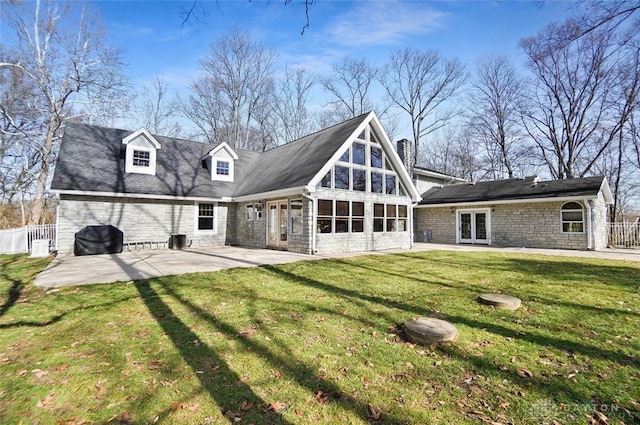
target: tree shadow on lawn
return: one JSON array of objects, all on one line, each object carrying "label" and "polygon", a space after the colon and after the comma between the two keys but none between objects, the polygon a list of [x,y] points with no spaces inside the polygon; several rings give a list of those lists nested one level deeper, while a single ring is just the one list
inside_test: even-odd
[{"label": "tree shadow on lawn", "polygon": [[[336,403],[346,411],[350,411],[361,417],[362,421],[369,422],[373,421],[368,417],[369,412],[367,404],[341,391],[340,387],[319,376],[318,371],[296,359],[295,355],[286,344],[279,342],[278,338],[272,338],[272,342],[276,343],[279,348],[284,351],[285,355],[276,353],[266,345],[241,333],[230,324],[225,322],[178,294],[169,285],[159,282],[163,289],[170,296],[213,326],[216,330],[239,343],[247,349],[260,356],[275,368],[287,373],[289,377],[303,387],[308,389],[312,398],[320,391],[334,396],[332,402]],[[406,424],[405,420],[386,414],[381,421],[387,424],[395,425]],[[191,365],[192,355],[188,352],[182,352],[183,356]],[[173,341],[177,345],[184,345],[183,341]],[[269,270],[273,266],[264,266]],[[217,399],[217,394],[211,394]],[[228,373],[235,374],[229,369]],[[174,317],[172,320],[179,320]],[[182,351],[182,347],[178,348]]]},{"label": "tree shadow on lawn", "polygon": [[4,315],[17,301],[20,297],[20,296],[24,287],[23,281],[19,280],[14,280],[11,286],[8,291],[8,296],[6,300],[0,308],[0,317]]},{"label": "tree shadow on lawn", "polygon": [[[240,412],[241,406],[236,404],[238,400],[243,400],[254,405],[254,409],[260,412],[261,419],[270,424],[289,424],[287,420],[277,413],[246,384],[237,373],[230,369],[222,357],[214,350],[202,343],[194,347],[194,341],[201,341],[200,337],[187,326],[171,309],[151,286],[148,280],[134,282],[135,286],[149,311],[159,325],[173,343],[199,380],[201,385],[222,409],[223,416],[227,411]],[[161,283],[160,285],[172,296],[180,300],[167,286]],[[229,422],[234,423],[233,416],[229,418]],[[211,373],[216,373],[212,377]]]}]

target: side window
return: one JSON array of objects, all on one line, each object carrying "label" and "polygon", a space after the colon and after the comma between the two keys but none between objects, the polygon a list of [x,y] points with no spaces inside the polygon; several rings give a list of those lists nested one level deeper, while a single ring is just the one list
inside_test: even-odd
[{"label": "side window", "polygon": [[561,208],[561,213],[562,233],[584,233],[584,211],[582,205],[577,202],[567,202]]}]

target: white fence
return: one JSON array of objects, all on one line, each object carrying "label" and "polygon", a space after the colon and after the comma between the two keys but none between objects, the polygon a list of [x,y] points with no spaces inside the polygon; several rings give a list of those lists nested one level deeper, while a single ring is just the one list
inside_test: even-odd
[{"label": "white fence", "polygon": [[46,225],[39,225],[27,226],[19,228],[0,230],[0,254],[7,254],[26,253],[31,251],[34,240],[45,239],[49,239],[49,249],[52,250],[56,247],[56,224],[48,224]]},{"label": "white fence", "polygon": [[640,224],[636,223],[610,223],[609,232],[609,246],[616,248],[640,248]]}]

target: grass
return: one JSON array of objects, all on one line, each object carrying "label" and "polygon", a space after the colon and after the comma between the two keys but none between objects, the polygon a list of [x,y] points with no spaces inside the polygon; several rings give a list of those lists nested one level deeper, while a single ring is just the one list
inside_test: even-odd
[{"label": "grass", "polygon": [[[31,284],[46,262],[19,256],[0,256],[0,423],[56,424],[240,423],[245,424],[407,424],[492,423],[503,424],[576,423],[640,423],[640,264],[635,263],[479,252],[429,252],[327,260],[176,276],[127,283],[69,288],[47,294]],[[457,326],[459,339],[447,345],[417,346],[404,341],[400,323],[416,316],[442,317]],[[487,292],[509,293],[523,299],[523,307],[516,311],[496,310],[476,303],[476,295]]]}]

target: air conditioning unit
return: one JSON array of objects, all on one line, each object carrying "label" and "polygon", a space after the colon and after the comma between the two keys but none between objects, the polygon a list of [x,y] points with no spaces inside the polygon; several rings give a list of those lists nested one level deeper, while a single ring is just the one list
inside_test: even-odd
[{"label": "air conditioning unit", "polygon": [[49,239],[37,239],[32,241],[31,252],[30,257],[49,257]]}]

